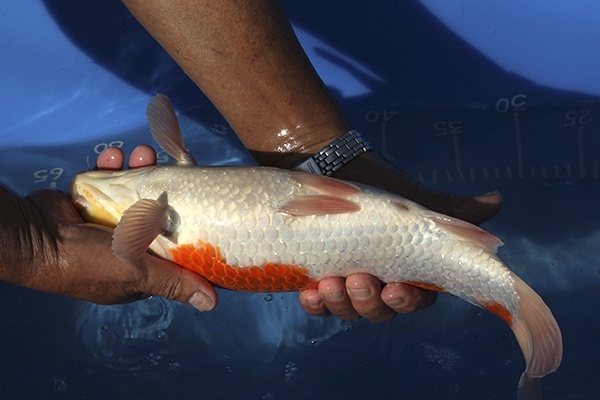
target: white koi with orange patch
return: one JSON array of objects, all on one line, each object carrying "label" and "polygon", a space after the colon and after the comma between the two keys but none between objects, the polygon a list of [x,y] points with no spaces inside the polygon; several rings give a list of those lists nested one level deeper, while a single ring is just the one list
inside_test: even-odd
[{"label": "white koi with orange patch", "polygon": [[485,231],[466,222],[434,212],[406,199],[367,186],[348,183],[316,175],[262,167],[197,167],[183,146],[176,117],[168,98],[157,94],[149,105],[148,116],[153,137],[179,163],[118,172],[92,171],[79,174],[72,183],[72,195],[86,220],[115,227],[113,250],[118,257],[129,260],[137,259],[149,248],[154,253],[199,273],[217,285],[236,290],[259,291],[291,291],[313,286],[323,277],[344,276],[359,272],[370,273],[385,282],[405,282],[421,287],[450,293],[499,316],[512,327],[528,364],[519,384],[519,399],[534,399],[542,393],[537,379],[555,370],[562,359],[562,342],[560,330],[552,314],[541,298],[506,266],[495,253],[501,241]]}]

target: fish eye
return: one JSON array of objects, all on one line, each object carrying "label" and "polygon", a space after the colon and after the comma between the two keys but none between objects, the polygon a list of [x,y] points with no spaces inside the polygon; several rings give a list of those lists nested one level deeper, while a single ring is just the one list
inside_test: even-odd
[{"label": "fish eye", "polygon": [[169,207],[165,214],[165,221],[163,235],[168,237],[176,233],[179,228],[180,222],[180,218],[176,211]]}]

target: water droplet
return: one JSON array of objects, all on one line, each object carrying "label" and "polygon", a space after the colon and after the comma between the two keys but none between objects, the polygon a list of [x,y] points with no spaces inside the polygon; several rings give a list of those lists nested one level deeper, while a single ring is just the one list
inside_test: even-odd
[{"label": "water droplet", "polygon": [[147,358],[147,359],[149,362],[150,366],[158,366],[160,361],[162,357],[153,353],[150,353]]},{"label": "water droplet", "polygon": [[426,360],[431,363],[436,364],[444,371],[451,371],[456,364],[460,361],[460,355],[452,349],[434,346],[434,345],[426,343],[421,343]]},{"label": "water droplet", "polygon": [[159,330],[156,334],[156,335],[159,340],[163,340],[167,338],[167,333],[165,331],[161,330]]},{"label": "water droplet", "polygon": [[269,302],[273,300],[273,296],[270,294],[268,294],[264,296],[265,301]]},{"label": "water droplet", "polygon": [[288,362],[285,367],[285,373],[284,377],[285,381],[289,383],[294,381],[299,371],[299,370],[293,362]]},{"label": "water droplet", "polygon": [[60,377],[55,377],[50,380],[53,390],[58,393],[59,392],[64,392],[67,390],[68,386],[64,379]]},{"label": "water droplet", "polygon": [[316,338],[312,338],[309,340],[309,344],[316,344],[320,341]]},{"label": "water droplet", "polygon": [[176,371],[180,369],[181,368],[181,364],[179,362],[172,360],[171,360],[169,364],[169,369],[173,371]]}]

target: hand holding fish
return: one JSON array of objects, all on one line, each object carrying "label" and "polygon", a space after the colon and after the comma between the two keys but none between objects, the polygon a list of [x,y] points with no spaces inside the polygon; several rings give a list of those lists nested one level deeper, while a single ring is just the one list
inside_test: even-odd
[{"label": "hand holding fish", "polygon": [[[382,322],[394,317],[398,313],[407,313],[416,311],[427,307],[435,301],[436,293],[400,283],[393,283],[382,286],[380,280],[370,274],[354,274],[345,279],[337,277],[328,278],[321,281],[317,289],[305,289],[300,294],[300,302],[306,312],[318,316],[324,316],[332,314],[341,319],[354,319],[362,317],[372,322]],[[125,156],[122,150],[118,148],[108,148],[98,156],[97,164],[100,169],[107,170],[120,170],[124,167]],[[131,168],[148,166],[156,164],[156,153],[150,146],[140,145],[134,149],[129,158],[129,164]]]},{"label": "hand holding fish", "polygon": [[194,306],[203,311],[211,310],[218,303],[214,287],[201,277],[170,262],[148,255],[133,263],[120,260],[111,254],[112,232],[84,223],[67,194],[54,190],[39,190],[22,199],[0,185],[0,226],[2,230],[0,237],[0,254],[4,262],[0,269],[0,279],[32,289],[103,304],[127,303],[151,295],[157,295],[187,303],[191,299]]},{"label": "hand holding fish", "polygon": [[[187,303],[195,292],[204,293],[195,297],[206,301],[195,304],[199,309],[210,310],[217,304],[217,297],[212,285],[196,274],[148,254],[138,263],[125,262],[114,257],[110,249],[111,234],[105,230],[81,225],[82,220],[66,194],[53,190],[42,190],[34,192],[25,199],[18,197],[5,188],[0,187],[2,209],[0,225],[3,229],[1,252],[3,260],[8,260],[0,270],[0,279],[41,291],[60,294],[67,297],[87,300],[101,304],[125,303],[151,295],[157,295]],[[435,293],[422,290],[408,285],[392,283],[381,289],[381,282],[369,274],[355,274],[345,279],[336,277],[322,280],[317,289],[307,289],[300,294],[301,304],[307,312],[316,315],[333,314],[342,319],[353,319],[361,316],[375,322],[387,320],[396,314],[414,311],[427,307],[435,300]],[[125,157],[120,149],[113,148],[101,154],[97,162],[100,169],[119,170],[123,168]],[[148,146],[140,146],[133,151],[129,161],[130,167],[140,167],[155,164],[156,158],[154,150]]]}]

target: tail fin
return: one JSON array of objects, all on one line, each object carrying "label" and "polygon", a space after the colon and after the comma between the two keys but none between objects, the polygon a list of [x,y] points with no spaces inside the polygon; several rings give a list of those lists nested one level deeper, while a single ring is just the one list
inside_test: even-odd
[{"label": "tail fin", "polygon": [[520,307],[519,314],[512,327],[513,331],[525,357],[526,365],[526,370],[522,375],[519,383],[518,400],[532,400],[541,399],[541,388],[539,382],[540,378],[556,370],[562,361],[562,338],[560,329],[550,310],[537,293],[513,273],[513,277],[520,300]]}]

